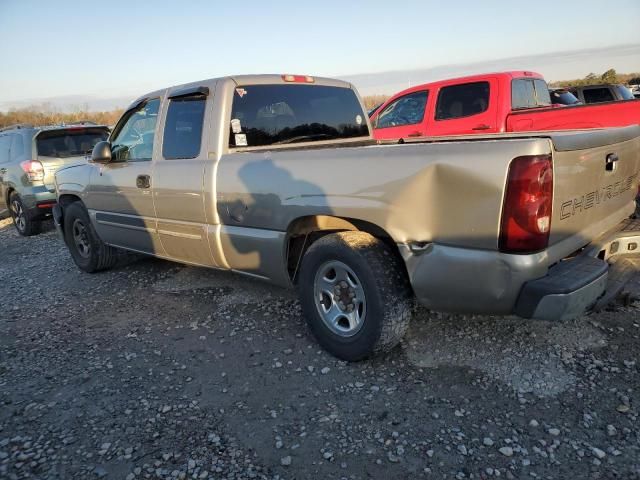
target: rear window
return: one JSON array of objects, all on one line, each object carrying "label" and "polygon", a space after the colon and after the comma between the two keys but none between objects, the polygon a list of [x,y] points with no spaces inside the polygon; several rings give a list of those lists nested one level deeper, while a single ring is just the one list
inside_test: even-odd
[{"label": "rear window", "polygon": [[43,156],[63,158],[68,157],[85,155],[90,153],[95,145],[100,141],[107,140],[109,133],[107,129],[85,128],[70,129],[43,131],[38,134],[36,142],[38,155]]},{"label": "rear window", "polygon": [[512,82],[512,108],[513,110],[548,106],[552,104],[552,100],[546,82],[540,79],[522,78],[524,79],[514,79]]},{"label": "rear window", "polygon": [[445,120],[465,117],[481,113],[487,110],[489,102],[490,87],[488,82],[476,82],[466,84],[443,87],[440,91],[438,98],[436,109],[436,120]]},{"label": "rear window", "polygon": [[232,111],[229,147],[252,147],[315,141],[345,139],[369,135],[365,114],[354,91],[348,88],[310,85],[248,85],[235,88]]},{"label": "rear window", "polygon": [[583,90],[583,95],[586,103],[598,103],[611,101],[615,100],[612,93],[608,87],[604,87],[600,88],[591,88]]},{"label": "rear window", "polygon": [[183,159],[194,158],[200,153],[203,126],[203,122],[206,100],[206,96],[195,96],[172,99],[169,104],[165,126],[163,141],[163,156],[167,159]]}]

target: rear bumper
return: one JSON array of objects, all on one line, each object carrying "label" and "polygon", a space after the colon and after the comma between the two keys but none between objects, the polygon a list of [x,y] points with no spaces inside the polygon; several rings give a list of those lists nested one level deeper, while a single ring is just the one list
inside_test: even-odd
[{"label": "rear bumper", "polygon": [[610,232],[594,242],[579,256],[563,261],[551,268],[546,276],[526,283],[521,291],[513,313],[525,318],[535,318],[551,320],[575,318],[591,308],[605,305],[619,293],[630,278],[640,271],[640,219],[627,219]]},{"label": "rear bumper", "polygon": [[435,244],[429,244],[417,251],[408,245],[398,245],[404,259],[413,289],[418,301],[430,309],[462,313],[498,314],[502,315],[513,314],[526,318],[557,320],[575,318],[591,308],[600,306],[615,296],[624,286],[627,280],[640,271],[640,220],[629,219],[617,225],[614,229],[593,242],[578,255],[561,261],[549,268],[549,257],[547,252],[525,255],[509,255],[493,251],[467,249]]}]

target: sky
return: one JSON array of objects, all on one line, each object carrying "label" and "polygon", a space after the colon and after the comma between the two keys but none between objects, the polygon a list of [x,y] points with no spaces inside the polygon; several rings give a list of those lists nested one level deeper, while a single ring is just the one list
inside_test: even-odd
[{"label": "sky", "polygon": [[434,1],[325,0],[310,2],[286,0],[229,2],[209,1],[74,1],[0,0],[0,110],[42,100],[87,101],[99,105],[99,99],[124,103],[150,90],[206,78],[245,73],[297,73],[350,79],[366,93],[391,93],[412,83],[447,77],[455,72],[479,73],[488,68],[532,63],[551,79],[579,77],[611,67],[621,71],[640,71],[640,0],[618,0],[610,5],[598,0],[533,1],[480,0]]}]

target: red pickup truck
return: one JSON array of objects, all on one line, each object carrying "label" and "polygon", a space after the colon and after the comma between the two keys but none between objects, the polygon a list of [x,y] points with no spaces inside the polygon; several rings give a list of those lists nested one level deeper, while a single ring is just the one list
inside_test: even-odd
[{"label": "red pickup truck", "polygon": [[412,137],[459,135],[530,131],[598,128],[640,124],[640,100],[586,105],[564,106],[552,105],[548,85],[540,74],[526,71],[507,72],[486,74],[447,80],[416,86],[396,94],[374,111],[371,117],[375,139],[402,139]]}]

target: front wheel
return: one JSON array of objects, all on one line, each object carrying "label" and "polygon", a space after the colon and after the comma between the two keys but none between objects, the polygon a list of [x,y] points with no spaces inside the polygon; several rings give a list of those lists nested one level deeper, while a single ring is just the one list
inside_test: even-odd
[{"label": "front wheel", "polygon": [[73,259],[77,266],[82,270],[86,272],[91,273],[111,268],[116,263],[118,253],[116,249],[107,245],[100,239],[91,222],[87,211],[81,203],[75,202],[68,206],[64,212],[64,238]]},{"label": "front wheel", "polygon": [[402,261],[384,242],[364,232],[340,232],[325,236],[313,243],[303,257],[298,285],[302,308],[310,329],[324,349],[343,360],[356,361],[390,350],[400,342],[408,327],[413,307],[412,293]]}]

